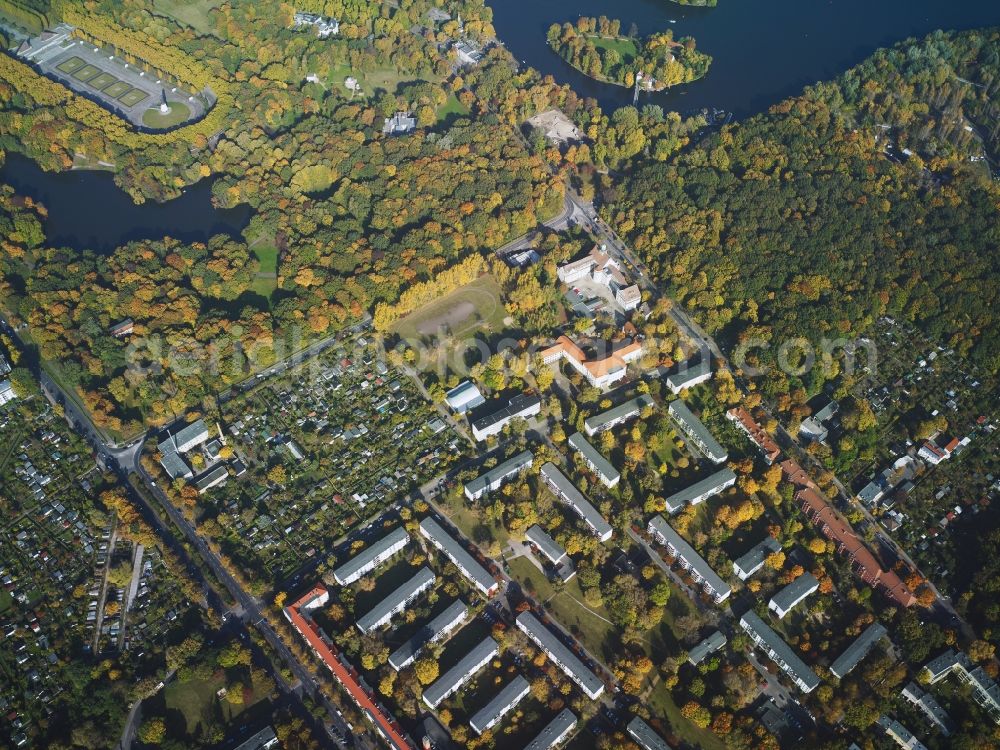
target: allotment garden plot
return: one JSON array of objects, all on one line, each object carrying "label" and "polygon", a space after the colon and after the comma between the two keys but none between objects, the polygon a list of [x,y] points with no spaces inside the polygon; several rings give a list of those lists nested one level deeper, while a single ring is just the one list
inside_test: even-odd
[{"label": "allotment garden plot", "polygon": [[205,496],[205,521],[209,522],[209,532],[220,539],[225,552],[250,570],[276,581],[369,517],[434,477],[444,474],[468,448],[433,405],[423,398],[411,378],[375,357],[374,349],[326,354],[302,368],[256,386],[226,404],[222,419],[229,444],[248,469],[235,480]]},{"label": "allotment garden plot", "polygon": [[73,698],[67,688],[73,679],[66,666],[83,654],[114,655],[125,651],[148,653],[165,640],[165,631],[180,623],[187,608],[182,591],[157,552],[125,539],[129,530],[117,528],[113,514],[97,498],[110,486],[94,462],[90,450],[39,395],[0,407],[0,633],[0,696],[6,712],[17,717],[10,747],[35,737],[40,722],[49,715],[65,710],[64,702]]}]

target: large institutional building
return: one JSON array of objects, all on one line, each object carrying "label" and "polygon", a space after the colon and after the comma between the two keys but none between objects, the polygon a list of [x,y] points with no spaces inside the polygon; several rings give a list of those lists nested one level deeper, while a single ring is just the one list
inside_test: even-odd
[{"label": "large institutional building", "polygon": [[613,351],[603,358],[590,359],[577,344],[564,335],[559,337],[554,345],[539,353],[545,364],[553,364],[561,359],[565,360],[593,386],[599,388],[607,388],[625,378],[628,364],[641,358],[643,351],[641,342],[633,342]]}]

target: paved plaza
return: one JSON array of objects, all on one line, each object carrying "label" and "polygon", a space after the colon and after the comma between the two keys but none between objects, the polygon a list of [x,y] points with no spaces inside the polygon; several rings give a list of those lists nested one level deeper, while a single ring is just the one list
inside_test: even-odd
[{"label": "paved plaza", "polygon": [[111,49],[98,47],[72,36],[74,28],[66,24],[62,24],[22,44],[17,55],[36,66],[46,75],[58,81],[74,91],[90,98],[138,127],[150,127],[151,123],[143,119],[149,109],[158,109],[165,95],[168,104],[178,113],[190,113],[180,121],[200,119],[206,111],[206,103],[203,97],[185,90],[116,56]]}]

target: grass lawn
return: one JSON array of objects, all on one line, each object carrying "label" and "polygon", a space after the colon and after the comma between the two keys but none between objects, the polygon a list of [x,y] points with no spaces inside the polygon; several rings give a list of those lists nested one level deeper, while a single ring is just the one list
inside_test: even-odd
[{"label": "grass lawn", "polygon": [[153,6],[155,11],[171,18],[181,24],[189,26],[202,34],[212,34],[212,28],[209,16],[209,12],[220,5],[220,0],[153,0]]},{"label": "grass lawn", "polygon": [[260,238],[257,244],[252,247],[253,251],[260,263],[260,268],[249,290],[269,300],[277,287],[277,278],[278,250],[272,237],[266,238]]},{"label": "grass lawn", "polygon": [[[576,637],[586,649],[608,663],[614,660],[618,638],[618,628],[606,620],[608,614],[603,607],[590,608],[573,600],[584,602],[583,595],[575,578],[559,591],[527,558],[519,557],[509,562],[510,575],[539,600],[547,605],[553,617]],[[709,731],[701,730],[682,717],[668,689],[658,680],[645,702],[654,715],[666,717],[678,737],[694,746],[709,750],[724,750],[725,744]],[[661,627],[671,629],[675,620],[693,609],[693,605],[671,581],[672,594],[666,609]],[[646,651],[652,652],[661,646],[657,638],[657,648],[647,640]],[[663,652],[649,653],[654,662],[662,660]]]},{"label": "grass lawn", "polygon": [[78,169],[99,170],[114,171],[114,165],[102,164],[99,159],[93,158],[81,153],[75,153],[73,160],[73,168]]},{"label": "grass lawn", "polygon": [[706,750],[726,750],[726,744],[718,737],[710,731],[700,729],[680,715],[680,708],[675,704],[669,691],[660,679],[644,702],[654,716],[664,717],[671,727],[674,734],[688,745]]},{"label": "grass lawn", "polygon": [[[207,679],[193,679],[185,682],[171,681],[162,692],[162,708],[167,717],[168,730],[171,735],[176,737],[183,732],[188,736],[196,736],[200,725],[205,725],[213,719],[229,724],[246,711],[267,698],[264,694],[258,695],[256,690],[250,695],[247,704],[235,705],[224,699],[217,698],[216,693],[227,684],[224,671],[220,670]],[[151,707],[156,711],[156,696],[151,700],[155,703]],[[184,719],[184,727],[180,726],[180,717]]]},{"label": "grass lawn", "polygon": [[452,116],[465,116],[469,114],[469,109],[462,104],[454,93],[448,96],[447,101],[438,109],[437,114],[439,120],[444,120]]},{"label": "grass lawn", "polygon": [[85,62],[79,57],[74,56],[64,61],[57,66],[56,69],[67,74],[71,74],[85,65]]},{"label": "grass lawn", "polygon": [[484,514],[477,510],[468,507],[465,502],[464,495],[457,493],[452,501],[445,497],[439,499],[438,503],[449,519],[466,537],[473,540],[479,544],[493,540],[497,541],[503,548],[509,540],[509,535],[501,523],[484,520]]},{"label": "grass lawn", "polygon": [[507,312],[502,300],[500,287],[492,276],[486,275],[421,308],[396,323],[392,330],[402,338],[414,340],[438,334],[442,327],[453,336],[468,335],[481,328],[493,331],[502,330]]},{"label": "grass lawn", "polygon": [[191,113],[190,108],[185,104],[172,100],[169,104],[170,109],[165,115],[159,111],[159,107],[152,107],[143,113],[143,124],[152,128],[168,128],[182,123],[190,117]]},{"label": "grass lawn", "polygon": [[4,613],[12,606],[13,600],[11,594],[5,590],[0,590],[0,613]]},{"label": "grass lawn", "polygon": [[274,243],[273,238],[269,240],[262,239],[259,243],[253,247],[253,251],[261,264],[259,273],[275,274],[277,269],[278,255],[278,250]]},{"label": "grass lawn", "polygon": [[352,69],[349,65],[339,65],[331,69],[324,82],[329,89],[338,91],[349,97],[350,93],[345,86],[345,79],[349,76],[356,78],[361,87],[360,96],[371,97],[379,88],[395,94],[400,84],[418,81],[427,81],[438,84],[442,78],[433,75],[427,76],[401,72],[393,68],[379,68],[361,71]]},{"label": "grass lawn", "polygon": [[621,57],[623,62],[627,62],[637,57],[639,53],[638,46],[634,40],[626,37],[615,37],[609,38],[596,35],[590,35],[589,38],[596,48],[603,51],[611,49],[617,51]]},{"label": "grass lawn", "polygon": [[582,592],[576,577],[558,589],[528,558],[521,556],[509,562],[510,575],[521,583],[525,590],[550,610],[552,617],[577,638],[587,650],[603,660],[610,661],[615,654],[614,645],[618,639],[616,626],[608,621],[608,614],[603,607],[593,608],[585,603]]}]

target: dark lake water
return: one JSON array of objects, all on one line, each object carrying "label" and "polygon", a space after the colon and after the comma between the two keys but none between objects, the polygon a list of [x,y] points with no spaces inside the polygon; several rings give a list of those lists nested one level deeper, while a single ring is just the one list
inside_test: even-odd
[{"label": "dark lake water", "polygon": [[[631,92],[619,87],[599,84],[578,73],[549,50],[544,35],[551,23],[575,20],[580,15],[618,17],[626,30],[633,21],[641,34],[672,27],[677,37],[691,35],[715,60],[704,80],[641,98],[685,113],[711,106],[743,116],[755,113],[819,80],[831,78],[870,55],[876,48],[941,28],[959,29],[1000,24],[1000,0],[720,0],[717,8],[689,8],[663,0],[489,0],[498,34],[516,58],[573,86],[578,93],[597,98],[607,110],[631,102]],[[205,180],[187,189],[183,196],[166,203],[137,205],[115,185],[110,173],[85,171],[46,173],[21,155],[9,154],[0,172],[0,180],[45,204],[49,212],[46,231],[50,244],[106,252],[128,241],[172,236],[185,241],[204,240],[217,233],[239,234],[249,221],[250,208],[214,209],[211,203],[211,181]]]},{"label": "dark lake water", "polygon": [[11,185],[19,192],[43,203],[49,211],[45,229],[49,245],[108,252],[129,241],[169,236],[185,241],[203,241],[220,232],[237,237],[250,220],[251,210],[249,206],[218,210],[211,205],[211,181],[204,180],[188,188],[182,196],[165,203],[148,202],[139,206],[113,182],[113,175],[108,172],[79,170],[59,173],[45,172],[33,161],[19,154],[7,153],[6,162],[0,170],[0,183]]},{"label": "dark lake water", "polygon": [[487,0],[494,13],[494,25],[499,36],[516,58],[563,83],[569,83],[578,93],[597,98],[606,110],[631,103],[631,90],[599,84],[574,70],[549,49],[544,36],[550,24],[576,20],[580,15],[619,18],[625,31],[633,21],[642,35],[671,27],[676,37],[694,36],[700,49],[714,57],[712,66],[704,79],[657,94],[640,95],[640,103],[652,102],[683,113],[713,107],[736,113],[737,118],[753,114],[819,80],[832,78],[866,58],[875,50],[910,37],[921,37],[936,29],[956,29],[1000,25],[1000,0],[718,0],[717,8],[691,8],[663,0]]}]

